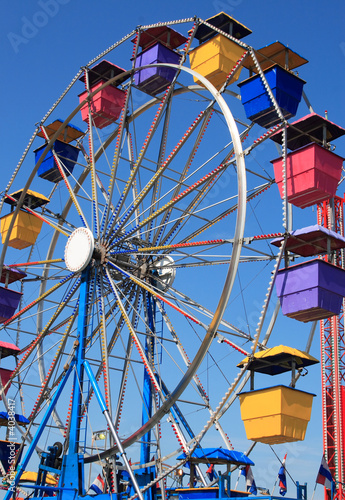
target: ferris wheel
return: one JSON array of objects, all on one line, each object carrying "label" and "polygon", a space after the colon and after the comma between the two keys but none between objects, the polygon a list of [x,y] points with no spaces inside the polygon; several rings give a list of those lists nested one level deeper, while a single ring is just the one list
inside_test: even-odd
[{"label": "ferris wheel", "polygon": [[[35,465],[42,473],[49,446],[53,448],[55,471],[64,469],[65,481],[82,494],[90,487],[89,471],[107,470],[108,491],[116,491],[115,471],[127,470],[137,492],[160,480],[162,486],[178,455],[202,448],[204,436],[216,428],[220,445],[231,450],[236,444],[236,434],[229,435],[222,419],[249,378],[246,362],[238,367],[242,359],[282,341],[273,331],[279,312],[274,287],[277,270],[289,261],[287,237],[293,229],[287,194],[290,180],[273,174],[272,159],[276,173],[287,167],[287,149],[295,138],[285,122],[296,114],[305,82],[291,71],[308,61],[278,42],[257,51],[242,40],[251,30],[223,13],[208,20],[190,19],[146,26],[134,30],[83,67],[37,127],[5,191],[1,203],[2,333],[7,335],[1,356],[13,354],[15,360],[6,379],[2,376],[4,406],[27,418],[15,423],[23,438],[23,474]],[[301,208],[316,202],[310,194],[296,193],[289,199]],[[281,79],[293,87],[292,96],[275,89]],[[301,321],[320,319],[308,312]],[[316,201],[330,197],[330,193],[318,194]],[[198,470],[200,482],[206,485],[202,470]],[[65,456],[62,469],[59,454]],[[281,239],[271,246],[272,238]],[[61,472],[55,475],[57,486]]]}]

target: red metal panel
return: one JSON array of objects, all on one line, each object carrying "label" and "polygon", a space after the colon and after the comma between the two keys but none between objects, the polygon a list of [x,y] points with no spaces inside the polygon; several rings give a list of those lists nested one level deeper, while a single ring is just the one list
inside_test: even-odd
[{"label": "red metal panel", "polygon": [[[324,452],[331,472],[336,484],[335,500],[345,500],[345,474],[344,470],[345,466],[344,452],[345,442],[345,406],[344,402],[345,394],[345,345],[344,322],[344,302],[342,310],[338,316],[320,322],[321,330],[321,348],[322,392],[323,432]],[[318,223],[344,236],[344,225],[343,212],[344,198],[336,197],[318,205]],[[337,250],[334,263],[340,267],[345,268],[344,257],[344,250]],[[325,489],[325,500],[330,499],[330,491]]]},{"label": "red metal panel", "polygon": [[[110,85],[111,86],[106,87],[97,93],[93,98],[91,102],[91,110],[92,118],[96,127],[101,129],[111,124],[119,118],[125,99],[125,92]],[[89,113],[88,103],[81,107],[82,120],[88,123],[89,117],[88,111]],[[86,98],[88,93],[86,91],[79,95],[79,103],[83,102]],[[89,89],[93,92],[105,82],[102,80]]]},{"label": "red metal panel", "polygon": [[342,442],[345,443],[345,403],[345,385],[342,385],[341,388],[341,416],[343,423],[343,429],[342,438]]},{"label": "red metal panel", "polygon": [[[287,155],[287,193],[288,201],[294,205],[303,208],[322,201],[335,194],[341,174],[343,158],[320,146],[318,144],[312,143]],[[282,157],[272,161],[274,168],[275,179],[278,185],[281,197],[283,188],[282,183]]]},{"label": "red metal panel", "polygon": [[[3,369],[5,368],[0,368],[0,374],[2,386],[6,386],[6,385],[9,381],[11,375],[13,371],[14,370]],[[5,395],[6,395],[9,389],[11,384],[10,384],[6,387],[5,391]],[[1,401],[1,396],[0,399]]]}]

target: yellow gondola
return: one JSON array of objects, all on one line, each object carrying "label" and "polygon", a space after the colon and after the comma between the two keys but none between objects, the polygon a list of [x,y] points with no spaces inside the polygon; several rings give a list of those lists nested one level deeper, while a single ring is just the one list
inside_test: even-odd
[{"label": "yellow gondola", "polygon": [[[18,213],[11,232],[8,244],[11,247],[18,249],[23,249],[34,244],[42,228],[43,220],[33,214],[21,209]],[[24,199],[23,205],[33,210],[49,202],[49,199],[43,195],[28,189]],[[11,212],[0,219],[1,224],[0,228],[3,245],[5,243],[10,224],[14,214]],[[11,194],[4,201],[12,206],[16,205],[17,200],[19,200],[23,190],[19,190]]]},{"label": "yellow gondola", "polygon": [[[200,42],[199,46],[189,52],[190,64],[191,68],[205,77],[218,89],[225,83],[227,77],[236,63],[246,51],[243,47],[230,39],[206,26],[201,24],[197,30],[195,36]],[[206,20],[208,23],[238,39],[239,39],[251,33],[249,29],[225,13],[221,12],[215,16]],[[241,68],[239,68],[233,77],[232,82],[236,81],[239,77]],[[195,77],[196,83],[200,83]]]},{"label": "yellow gondola", "polygon": [[[268,444],[275,444],[303,440],[311,414],[312,403],[314,395],[306,392],[295,389],[295,370],[317,363],[318,359],[300,350],[284,346],[277,346],[255,354],[251,360],[248,356],[237,366],[242,367],[247,364],[252,376],[251,391],[239,393],[241,416],[245,426],[247,438],[251,440]],[[292,381],[290,387],[281,385],[255,390],[253,386],[253,373],[258,372],[272,375],[276,375],[288,371],[292,371]]]}]

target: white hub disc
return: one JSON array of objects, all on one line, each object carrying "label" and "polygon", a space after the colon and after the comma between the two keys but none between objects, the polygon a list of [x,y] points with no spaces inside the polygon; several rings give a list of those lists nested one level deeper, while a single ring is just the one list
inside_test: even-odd
[{"label": "white hub disc", "polygon": [[91,259],[94,249],[94,238],[92,232],[86,228],[82,227],[77,229],[73,232],[69,238],[65,247],[65,255],[64,253],[66,267],[73,272],[78,272],[84,270],[89,263]]},{"label": "white hub disc", "polygon": [[157,288],[163,291],[168,289],[172,284],[175,278],[176,272],[174,265],[174,259],[170,256],[165,256],[160,260],[156,263],[155,268],[158,272],[159,280],[157,284]]}]

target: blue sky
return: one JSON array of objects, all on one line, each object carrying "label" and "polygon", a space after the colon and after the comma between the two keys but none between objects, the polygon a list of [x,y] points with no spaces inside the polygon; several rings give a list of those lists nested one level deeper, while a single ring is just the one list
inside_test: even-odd
[{"label": "blue sky", "polygon": [[75,74],[79,68],[130,31],[137,25],[196,16],[207,18],[222,10],[236,18],[254,32],[246,41],[259,48],[278,39],[298,52],[311,62],[301,71],[308,83],[308,97],[320,114],[327,108],[331,120],[340,124],[344,107],[344,99],[342,89],[342,78],[345,60],[344,5],[340,0],[325,3],[320,0],[292,0],[288,2],[268,0],[259,4],[254,0],[238,0],[185,2],[180,0],[172,2],[161,2],[153,0],[127,3],[104,0],[97,2],[72,0],[42,1],[46,8],[46,13],[38,1],[28,1],[18,0],[11,5],[7,4],[1,17],[1,51],[5,76],[1,83],[4,98],[2,112],[6,118],[2,124],[4,144],[14,145],[11,160],[16,161],[20,150],[24,148],[35,123],[39,121]]},{"label": "blue sky", "polygon": [[[163,2],[154,0],[123,2],[101,0],[95,2],[88,0],[19,0],[5,3],[0,21],[1,47],[3,74],[1,82],[2,98],[1,120],[2,162],[2,176],[6,184],[33,132],[35,127],[81,67],[137,26],[197,16],[205,19],[222,10],[250,28],[254,32],[245,40],[257,49],[278,39],[310,61],[300,69],[300,76],[307,81],[306,93],[316,112],[322,115],[327,109],[329,119],[344,127],[345,98],[343,89],[345,61],[345,3],[341,0],[326,2],[319,0],[263,0],[188,1]],[[301,482],[307,481],[311,490],[314,485],[314,480],[321,457],[321,413],[313,423],[309,442],[288,446],[288,464],[294,461],[296,470],[305,466],[307,476],[298,478]],[[257,463],[257,475],[278,470],[278,462],[272,456],[265,465]],[[345,157],[345,140],[339,139],[336,152]],[[315,499],[323,498],[322,489],[319,485]],[[315,376],[316,387],[320,380]],[[320,410],[320,398],[316,409]],[[337,194],[342,195],[344,190],[340,190]],[[308,447],[312,457],[308,457]]]}]

